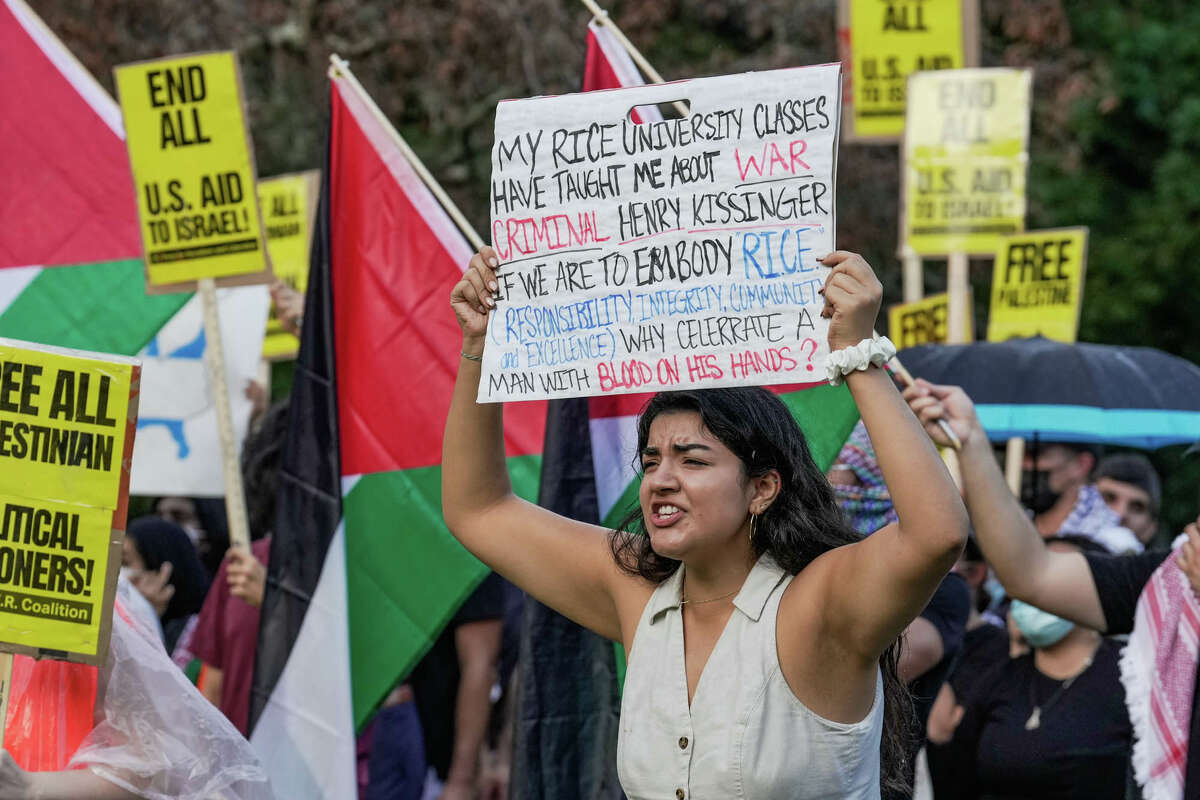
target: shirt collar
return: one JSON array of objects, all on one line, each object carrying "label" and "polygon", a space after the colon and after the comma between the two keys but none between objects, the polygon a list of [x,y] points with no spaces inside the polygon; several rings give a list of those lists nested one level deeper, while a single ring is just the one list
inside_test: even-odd
[{"label": "shirt collar", "polygon": [[[741,589],[733,600],[734,606],[751,620],[756,622],[760,618],[770,594],[786,574],[769,555],[763,555],[757,561],[745,580]],[[678,569],[656,589],[650,600],[650,618],[652,623],[656,621],[662,613],[668,610],[681,608],[681,597],[684,572],[684,568],[681,564]]]}]

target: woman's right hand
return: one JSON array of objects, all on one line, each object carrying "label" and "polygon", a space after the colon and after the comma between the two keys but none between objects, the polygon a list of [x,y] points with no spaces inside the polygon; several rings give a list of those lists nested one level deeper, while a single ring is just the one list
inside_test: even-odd
[{"label": "woman's right hand", "polygon": [[452,288],[450,303],[463,333],[464,341],[477,341],[481,344],[486,333],[489,311],[495,307],[494,293],[498,290],[496,271],[500,263],[494,250],[485,245],[472,257],[462,279]]}]

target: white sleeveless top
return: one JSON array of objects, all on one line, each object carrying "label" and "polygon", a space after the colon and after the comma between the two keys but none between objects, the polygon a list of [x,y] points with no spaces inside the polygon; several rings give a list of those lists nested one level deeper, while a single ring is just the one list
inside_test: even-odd
[{"label": "white sleeveless top", "polygon": [[879,675],[872,709],[861,722],[846,724],[825,720],[797,700],[781,672],[776,647],[776,618],[781,596],[792,578],[765,555],[755,564],[734,602],[735,608],[706,663],[689,710],[681,606],[683,567],[654,591],[641,616],[631,650],[623,692],[617,760],[621,785],[629,800],[877,800],[880,796],[880,749],[883,721],[883,683]]}]

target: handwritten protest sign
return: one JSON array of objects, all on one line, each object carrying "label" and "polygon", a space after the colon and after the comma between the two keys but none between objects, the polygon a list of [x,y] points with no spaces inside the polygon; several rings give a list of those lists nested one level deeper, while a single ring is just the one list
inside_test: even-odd
[{"label": "handwritten protest sign", "polygon": [[[273,273],[276,278],[302,294],[306,292],[312,227],[321,172],[316,170],[271,178],[258,181],[259,201],[266,232]],[[269,360],[294,359],[300,345],[296,337],[284,330],[272,306],[267,322],[266,335],[263,342],[262,357]]]},{"label": "handwritten protest sign", "polygon": [[909,75],[921,71],[955,69],[976,66],[978,62],[978,0],[842,0],[839,4],[839,29],[843,63],[846,70],[845,137],[853,141],[893,142],[901,140],[905,127],[906,86]]},{"label": "handwritten protest sign", "polygon": [[137,360],[0,339],[0,650],[99,664],[107,641],[127,507],[129,469],[135,431],[140,367]]},{"label": "handwritten protest sign", "polygon": [[[927,344],[948,342],[949,293],[943,293],[929,296],[914,302],[893,305],[889,309],[889,336],[898,349]],[[973,316],[970,312],[973,302],[969,291],[964,306],[969,310],[965,317],[965,329],[961,341],[975,341]]]},{"label": "handwritten protest sign", "polygon": [[221,278],[221,285],[261,283],[270,278],[270,267],[262,236],[255,184],[255,170],[243,106],[243,96],[235,55],[231,52],[197,54],[119,66],[114,70],[137,197],[149,293],[194,290],[197,278]]},{"label": "handwritten protest sign", "polygon": [[996,253],[987,336],[988,341],[1004,341],[1011,338],[1040,335],[1063,342],[1076,342],[1086,264],[1087,227],[1077,227],[1029,232],[1004,238]]},{"label": "handwritten protest sign", "polygon": [[[501,261],[499,301],[490,318],[479,396],[480,402],[641,392],[671,388],[816,382],[822,379],[827,327],[818,292],[828,271],[816,259],[834,248],[835,170],[840,110],[840,66],[836,64],[581,94],[504,102],[498,106],[491,189],[492,241]],[[688,117],[643,123],[629,119],[631,108],[678,100],[691,103]]]},{"label": "handwritten protest sign", "polygon": [[915,253],[926,255],[957,253],[993,255],[1001,236],[1024,230],[1031,71],[996,68],[916,73],[909,78],[905,142],[905,177],[906,241]]}]

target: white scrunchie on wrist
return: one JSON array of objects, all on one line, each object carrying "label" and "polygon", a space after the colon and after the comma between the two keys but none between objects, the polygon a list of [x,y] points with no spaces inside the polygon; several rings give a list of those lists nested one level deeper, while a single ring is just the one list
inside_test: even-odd
[{"label": "white scrunchie on wrist", "polygon": [[825,366],[828,382],[833,386],[842,385],[845,375],[853,371],[865,371],[872,363],[880,367],[895,356],[897,351],[895,345],[885,336],[865,339],[858,344],[839,350],[830,352],[826,358]]}]

